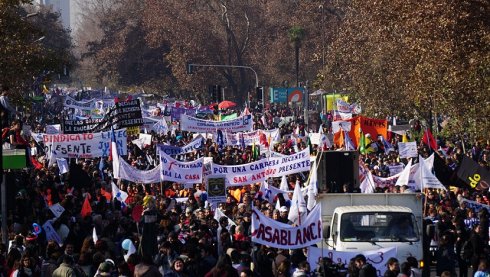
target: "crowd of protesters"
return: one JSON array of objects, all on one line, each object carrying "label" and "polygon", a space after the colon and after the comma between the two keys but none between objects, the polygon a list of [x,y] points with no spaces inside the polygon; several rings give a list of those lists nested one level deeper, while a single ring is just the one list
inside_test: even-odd
[{"label": "crowd of protesters", "polygon": [[[336,276],[348,271],[349,276],[375,276],[376,272],[363,255],[356,256],[349,264],[340,266],[325,258],[317,264],[308,264],[306,251],[278,249],[251,243],[251,208],[256,207],[269,217],[287,223],[288,202],[280,197],[280,208],[261,198],[258,193],[260,184],[254,184],[230,190],[225,203],[220,203],[217,208],[228,217],[215,218],[214,209],[207,204],[204,183],[188,187],[175,183],[136,184],[122,180],[116,180],[118,187],[130,195],[124,204],[111,196],[112,166],[108,159],[71,159],[68,173],[60,175],[56,164],[49,167],[43,147],[28,137],[22,136],[22,124],[31,126],[33,132],[42,133],[45,125],[62,120],[53,116],[50,121],[33,115],[22,118],[11,109],[2,109],[2,118],[11,118],[6,125],[11,127],[1,139],[17,148],[29,149],[28,153],[32,158],[26,170],[7,172],[9,245],[0,244],[0,273],[3,277],[30,276],[34,277],[65,276],[247,276]],[[488,276],[488,209],[474,210],[465,206],[460,197],[488,205],[490,197],[487,191],[474,191],[464,187],[451,190],[430,190],[423,192],[426,201],[424,226],[433,226],[434,232],[424,234],[424,252],[430,255],[430,241],[437,241],[438,247],[431,257],[436,263],[438,276],[455,276],[458,267],[460,276],[467,276],[468,268],[478,276]],[[255,116],[254,128],[279,128],[281,139],[274,147],[274,151],[287,155],[309,147],[307,139],[300,139],[308,130],[301,115],[286,106],[269,105],[263,117]],[[214,163],[226,165],[245,164],[261,158],[251,147],[220,146],[212,139],[207,139],[203,148],[178,157],[181,161],[190,161],[202,157],[212,157]],[[152,145],[141,149],[128,139],[128,155],[124,157],[132,166],[144,170],[153,169],[156,156],[154,144],[164,143],[181,147],[193,139],[192,134],[177,129],[164,134],[152,134]],[[439,155],[450,170],[455,171],[463,155],[467,155],[488,169],[490,146],[479,141],[465,151],[461,141],[440,141],[441,149]],[[360,157],[375,176],[390,176],[389,167],[408,162],[397,155],[397,144],[402,137],[394,134],[391,141],[396,151],[386,154],[382,144],[373,139],[369,145],[370,151]],[[399,261],[394,258],[388,261],[385,276],[422,276],[416,260]],[[45,232],[36,234],[33,223],[39,225],[52,219],[52,224],[63,244],[46,239]],[[135,222],[134,212],[137,206],[143,206],[143,213],[153,210],[156,220],[152,227],[143,221]],[[289,189],[293,190],[298,181],[305,183],[308,177],[306,173],[287,176]],[[81,211],[85,198],[90,199],[92,214],[82,218]],[[65,210],[57,219],[48,208],[58,202]],[[153,228],[156,239],[145,244],[141,234]],[[389,187],[377,189],[378,193],[407,191],[407,188]],[[352,184],[343,184],[342,192],[359,192]],[[430,153],[429,148],[420,143],[419,153],[426,158]],[[324,131],[328,133],[331,117],[322,117]],[[281,124],[273,118],[294,116],[294,120]],[[313,145],[313,155],[322,149]],[[131,243],[138,251],[132,254]],[[299,129],[298,137],[290,135]],[[98,239],[94,242],[94,228]],[[279,185],[280,181],[278,177],[274,184]],[[260,114],[252,109],[254,115]]]}]

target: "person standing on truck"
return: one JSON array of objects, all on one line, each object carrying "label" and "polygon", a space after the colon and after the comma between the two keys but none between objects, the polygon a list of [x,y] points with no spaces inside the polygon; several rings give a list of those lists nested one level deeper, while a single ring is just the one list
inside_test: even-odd
[{"label": "person standing on truck", "polygon": [[377,277],[377,273],[376,270],[371,264],[367,263],[366,258],[364,255],[360,254],[355,257],[355,262],[356,266],[359,270],[359,277]]}]

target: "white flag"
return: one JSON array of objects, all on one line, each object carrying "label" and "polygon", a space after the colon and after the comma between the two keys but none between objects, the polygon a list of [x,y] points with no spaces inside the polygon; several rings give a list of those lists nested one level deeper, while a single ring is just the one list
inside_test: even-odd
[{"label": "white flag", "polygon": [[366,175],[360,185],[361,193],[374,193],[375,187],[375,185],[372,174],[368,169]]},{"label": "white flag", "polygon": [[112,168],[113,170],[113,178],[118,179],[119,179],[120,167],[120,162],[118,153],[117,148],[117,146],[115,138],[114,130],[112,128],[111,133],[111,154],[113,166]]},{"label": "white flag", "polygon": [[96,244],[98,240],[98,237],[96,232],[96,228],[94,226],[92,236],[94,244]]},{"label": "white flag", "polygon": [[227,229],[229,230],[231,227],[232,226],[236,226],[236,223],[228,217],[218,208],[216,208],[214,216],[214,219],[218,221],[218,223],[221,218],[222,217],[226,217],[226,218],[228,221]]},{"label": "white flag", "polygon": [[111,182],[112,190],[112,196],[113,200],[115,198],[119,201],[123,203],[125,202],[128,197],[128,195],[126,192],[119,189],[114,182]]},{"label": "white flag", "polygon": [[126,255],[124,255],[124,258],[126,262],[130,256],[135,253],[136,253],[136,249],[134,245],[131,240],[129,245],[129,249]]},{"label": "white flag", "polygon": [[281,179],[281,181],[279,189],[285,191],[289,191],[289,189],[286,176],[287,175],[283,175]]},{"label": "white flag", "polygon": [[297,181],[295,187],[293,194],[293,198],[291,202],[291,206],[289,211],[288,218],[289,220],[298,226],[299,226],[303,223],[306,218],[307,214],[307,209],[305,200],[303,194],[302,194],[299,181]]},{"label": "white flag", "polygon": [[59,174],[61,175],[65,173],[69,172],[69,168],[67,160],[64,158],[56,158],[56,160],[59,170]]},{"label": "white flag", "polygon": [[440,189],[447,190],[445,187],[437,178],[431,171],[431,170],[425,161],[423,157],[419,155],[419,166],[417,171],[415,174],[420,177],[421,182],[420,185],[422,191],[427,188]]},{"label": "white flag", "polygon": [[408,185],[410,178],[410,171],[412,164],[412,159],[410,159],[408,163],[405,167],[403,171],[401,173],[395,185],[396,186],[401,186]]},{"label": "white flag", "polygon": [[317,184],[318,186],[317,172],[316,161],[314,161],[311,167],[312,167],[312,172],[310,172],[310,176],[308,188],[307,193],[308,198],[307,205],[307,209],[311,211],[314,207],[316,204],[316,197],[318,193],[318,191]]}]

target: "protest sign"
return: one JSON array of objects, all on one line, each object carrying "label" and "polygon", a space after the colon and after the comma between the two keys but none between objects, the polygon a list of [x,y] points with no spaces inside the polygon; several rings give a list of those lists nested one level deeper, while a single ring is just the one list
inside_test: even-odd
[{"label": "protest sign", "polygon": [[390,174],[390,176],[393,176],[401,172],[402,172],[402,171],[404,167],[402,164],[398,164],[396,165],[390,165],[388,166]]},{"label": "protest sign", "polygon": [[310,170],[310,160],[309,149],[307,148],[300,152],[282,157],[273,157],[246,164],[240,165],[226,166],[215,164],[213,162],[213,168],[212,170],[213,174],[226,174],[227,186],[240,186],[264,181],[270,177],[280,177],[286,175],[302,172]]},{"label": "protest sign", "polygon": [[61,215],[65,210],[59,203],[56,203],[49,207],[49,208],[52,212],[54,214],[55,218],[59,218]]},{"label": "protest sign", "polygon": [[116,129],[135,126],[141,126],[143,122],[139,99],[129,101],[119,102],[110,108],[103,118],[94,119],[72,120],[63,120],[63,132],[66,134],[74,134],[92,132],[97,132],[106,130],[112,127]]},{"label": "protest sign", "polygon": [[[78,134],[42,134],[42,141],[43,141],[46,153],[50,153],[52,158],[84,158],[107,157],[110,151],[111,137],[111,131],[106,132]],[[126,129],[114,130],[117,148],[119,155],[127,155],[127,138]]]},{"label": "protest sign", "polygon": [[172,158],[164,152],[160,151],[159,152],[161,168],[161,177],[163,181],[170,181],[179,183],[183,184],[202,183],[203,163],[203,158],[200,158],[194,161],[190,162],[181,162]]},{"label": "protest sign", "polygon": [[227,195],[226,190],[225,180],[225,176],[211,175],[206,178],[207,192],[208,197],[207,200],[210,203],[222,203],[226,202]]},{"label": "protest sign", "polygon": [[322,240],[322,230],[321,205],[316,205],[306,218],[306,220],[296,227],[279,222],[266,216],[254,207],[252,213],[251,236],[252,242],[259,243],[271,247],[282,249],[297,249],[309,246]]},{"label": "protest sign", "polygon": [[158,134],[166,134],[169,130],[165,117],[153,117],[155,118],[149,117],[143,117],[143,124],[141,127],[142,130],[146,130],[146,132],[150,132],[153,131]]},{"label": "protest sign", "polygon": [[350,260],[359,254],[363,254],[368,262],[375,268],[377,272],[377,276],[382,276],[387,269],[386,264],[389,258],[397,256],[397,251],[395,247],[385,248],[375,249],[377,250],[351,252],[331,250],[329,249],[313,247],[308,247],[308,255],[307,259],[309,264],[313,267],[316,267],[323,257],[328,258],[332,260],[334,264],[344,264],[346,268],[349,264]]},{"label": "protest sign", "polygon": [[60,124],[56,124],[54,125],[46,125],[45,130],[46,130],[46,134],[59,134],[61,130],[61,126]]},{"label": "protest sign", "polygon": [[159,151],[163,152],[168,155],[177,155],[189,153],[202,148],[204,143],[204,139],[202,136],[198,135],[195,139],[186,145],[182,147],[170,146],[171,145],[158,144],[157,147]]},{"label": "protest sign", "polygon": [[138,183],[148,184],[153,183],[158,183],[162,181],[161,176],[161,164],[154,168],[149,170],[140,170],[131,166],[123,159],[119,159],[119,175],[114,177],[117,178],[122,179],[133,182]]},{"label": "protest sign", "polygon": [[490,172],[481,166],[470,158],[466,156],[464,156],[461,164],[457,172],[458,177],[472,188],[474,188],[477,190],[488,191],[490,184]]},{"label": "protest sign", "polygon": [[414,157],[418,157],[418,154],[417,145],[415,141],[413,142],[405,142],[407,143],[399,142],[398,144],[399,150],[399,154],[400,158],[407,158]]},{"label": "protest sign", "polygon": [[253,127],[253,122],[251,114],[242,116],[235,119],[230,120],[226,121],[218,121],[204,120],[193,117],[183,114],[181,117],[181,129],[184,131],[196,132],[205,133],[216,132],[216,130],[220,130],[224,132],[236,132],[251,131]]},{"label": "protest sign", "polygon": [[42,227],[45,232],[46,240],[49,241],[54,241],[60,246],[64,245],[60,237],[55,230],[52,225],[52,220],[47,220],[42,226]]},{"label": "protest sign", "polygon": [[133,127],[129,127],[125,128],[127,129],[127,135],[130,136],[135,136],[140,134],[140,127],[138,126],[131,126]]}]

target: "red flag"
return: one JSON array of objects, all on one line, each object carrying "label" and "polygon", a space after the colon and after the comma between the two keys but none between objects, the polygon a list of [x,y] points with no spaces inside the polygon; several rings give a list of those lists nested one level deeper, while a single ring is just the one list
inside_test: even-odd
[{"label": "red flag", "polygon": [[81,214],[82,218],[85,218],[86,216],[90,216],[92,212],[92,209],[89,201],[88,196],[86,196],[81,210]]},{"label": "red flag", "polygon": [[435,139],[429,129],[426,129],[424,132],[422,141],[432,149],[437,151],[438,147],[437,148],[437,143]]}]

